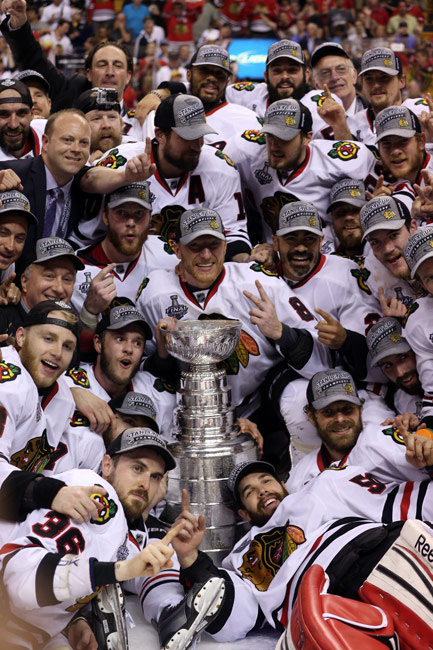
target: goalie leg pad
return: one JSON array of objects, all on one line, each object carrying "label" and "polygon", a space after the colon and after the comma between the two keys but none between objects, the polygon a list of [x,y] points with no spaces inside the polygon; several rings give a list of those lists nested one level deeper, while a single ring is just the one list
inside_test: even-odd
[{"label": "goalie leg pad", "polygon": [[394,630],[394,624],[382,609],[371,605],[364,607],[365,603],[338,596],[327,594],[328,579],[321,566],[313,565],[306,573],[301,582],[297,598],[292,613],[290,623],[276,645],[276,650],[360,650],[383,650],[387,648],[398,650],[399,646]]},{"label": "goalie leg pad", "polygon": [[404,525],[399,536],[378,563],[360,589],[359,594],[364,601],[383,607],[392,617],[403,648],[417,648],[417,650],[428,650],[433,648],[433,531],[429,526],[418,520],[408,520]]}]

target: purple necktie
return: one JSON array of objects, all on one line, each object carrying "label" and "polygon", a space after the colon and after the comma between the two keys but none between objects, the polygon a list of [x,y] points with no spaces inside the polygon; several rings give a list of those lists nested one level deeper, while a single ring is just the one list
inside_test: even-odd
[{"label": "purple necktie", "polygon": [[43,233],[43,237],[55,236],[57,232],[53,232],[53,228],[55,220],[56,214],[56,208],[58,199],[63,197],[63,191],[59,187],[48,190],[48,197],[46,203],[46,210],[44,222]]}]

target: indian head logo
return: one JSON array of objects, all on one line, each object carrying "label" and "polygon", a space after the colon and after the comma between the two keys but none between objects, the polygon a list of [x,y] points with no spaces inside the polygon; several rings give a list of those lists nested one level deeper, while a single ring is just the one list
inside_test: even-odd
[{"label": "indian head logo", "polygon": [[102,505],[102,509],[99,511],[97,519],[92,519],[91,522],[97,525],[102,525],[106,523],[115,516],[118,509],[117,504],[111,499],[109,499],[105,496],[97,493],[91,495],[92,500],[93,499]]},{"label": "indian head logo", "polygon": [[72,379],[75,385],[85,388],[90,388],[90,383],[87,374],[85,370],[81,368],[73,369],[67,371],[66,375]]},{"label": "indian head logo", "polygon": [[327,155],[334,159],[339,159],[345,161],[357,158],[358,152],[360,147],[353,142],[349,141],[341,141],[333,144],[331,149]]},{"label": "indian head logo", "polygon": [[285,561],[298,547],[298,546],[306,541],[304,531],[298,526],[289,525],[285,527],[279,527],[255,536],[251,542],[249,547],[242,557],[242,563],[239,570],[243,578],[250,581],[255,586],[258,591],[267,591],[273,579],[280,568]]},{"label": "indian head logo", "polygon": [[114,149],[108,153],[102,160],[97,163],[97,166],[102,166],[114,169],[116,169],[126,164],[127,160],[125,157],[120,154],[118,149]]}]

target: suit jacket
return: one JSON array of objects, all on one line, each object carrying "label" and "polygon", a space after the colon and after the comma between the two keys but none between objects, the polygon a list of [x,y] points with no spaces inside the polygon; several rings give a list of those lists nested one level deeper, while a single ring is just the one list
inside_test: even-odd
[{"label": "suit jacket", "polygon": [[[23,253],[16,266],[18,274],[34,259],[35,242],[43,236],[46,199],[46,177],[45,168],[42,156],[31,158],[17,159],[0,161],[0,170],[7,169],[13,169],[20,178],[23,186],[23,192],[30,202],[31,210],[38,220],[38,224],[30,226]],[[89,167],[83,167],[76,175],[71,186],[71,210],[66,237],[67,238],[80,219],[86,214],[86,201],[89,196],[81,190],[80,185],[81,177]]]}]

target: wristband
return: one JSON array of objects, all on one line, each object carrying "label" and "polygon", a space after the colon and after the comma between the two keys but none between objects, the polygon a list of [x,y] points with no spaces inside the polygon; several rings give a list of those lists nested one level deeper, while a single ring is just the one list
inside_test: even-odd
[{"label": "wristband", "polygon": [[82,309],[80,315],[80,319],[85,326],[92,330],[96,328],[99,318],[98,320],[98,315],[90,313],[88,310],[83,304]]},{"label": "wristband", "polygon": [[148,95],[152,95],[151,94],[155,95],[159,98],[161,102],[164,101],[162,95],[158,92],[155,90],[153,90],[149,92]]}]

